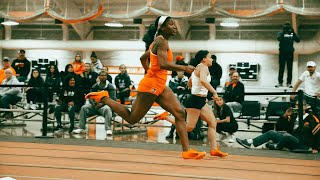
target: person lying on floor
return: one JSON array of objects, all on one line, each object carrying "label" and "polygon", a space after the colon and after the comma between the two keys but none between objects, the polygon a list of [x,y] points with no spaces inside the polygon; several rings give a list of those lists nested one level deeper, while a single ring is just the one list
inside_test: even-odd
[{"label": "person lying on floor", "polygon": [[[251,148],[251,146],[257,147],[265,143],[267,148],[273,150],[281,150],[285,148],[293,151],[300,152],[307,152],[318,153],[319,147],[319,142],[320,126],[318,118],[312,114],[312,113],[308,108],[306,103],[304,100],[303,107],[303,118],[304,124],[301,128],[294,124],[292,134],[286,131],[279,131],[271,130],[253,139],[243,139],[236,138],[236,141],[241,145],[246,148]],[[294,120],[289,117],[288,120],[294,122],[299,122]],[[296,107],[298,104],[296,102]]]}]

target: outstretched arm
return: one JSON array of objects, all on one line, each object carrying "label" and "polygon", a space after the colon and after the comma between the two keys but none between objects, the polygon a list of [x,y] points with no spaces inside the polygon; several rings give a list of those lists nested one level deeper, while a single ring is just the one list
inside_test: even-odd
[{"label": "outstretched arm", "polygon": [[[299,79],[294,86],[292,92],[296,92],[296,91],[302,82],[303,81]],[[295,95],[291,95],[290,98],[293,99],[295,98]]]}]

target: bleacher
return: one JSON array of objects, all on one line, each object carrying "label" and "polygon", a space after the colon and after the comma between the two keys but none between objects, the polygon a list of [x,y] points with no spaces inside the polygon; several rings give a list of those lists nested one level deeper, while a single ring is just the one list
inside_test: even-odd
[{"label": "bleacher", "polygon": [[[252,131],[251,128],[252,126],[261,130],[263,123],[275,124],[278,117],[284,113],[289,104],[289,95],[268,95],[264,94],[262,95],[245,95],[245,101],[241,112],[235,114],[236,120],[240,123],[245,123],[248,127],[245,129],[240,129],[240,131]],[[158,113],[163,112],[163,109],[155,104],[140,122],[134,125],[129,124],[123,119],[115,114],[113,118],[113,130],[116,132],[123,132],[127,130],[131,131],[135,129],[139,131],[142,131],[146,129],[146,127],[155,127],[168,128],[171,126],[166,126],[155,124],[155,122],[152,118]],[[25,102],[20,102],[14,106],[14,109],[0,109],[0,111],[14,112],[14,117],[10,120],[4,118],[0,119],[2,121],[7,120],[6,123],[10,121],[14,126],[18,121],[23,122],[28,121],[42,122],[44,109],[30,110],[23,109]],[[246,93],[272,92],[281,93],[288,91],[288,89],[284,88],[261,88],[246,86]],[[128,101],[126,106],[130,109],[131,105],[134,100],[137,91],[132,91],[131,96]],[[54,127],[56,122],[52,113],[47,119],[47,123],[52,125]],[[103,124],[103,122],[91,121],[98,116],[88,117],[88,124],[97,123]],[[68,124],[67,113],[64,113],[64,117],[63,120],[64,124]],[[50,105],[54,105],[56,102],[49,102]],[[0,122],[0,127],[4,123]],[[221,89],[218,88],[218,93]]]}]

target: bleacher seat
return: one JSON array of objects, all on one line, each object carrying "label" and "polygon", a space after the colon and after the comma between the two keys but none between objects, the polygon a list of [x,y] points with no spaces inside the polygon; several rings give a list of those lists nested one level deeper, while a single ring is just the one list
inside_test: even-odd
[{"label": "bleacher seat", "polygon": [[258,101],[245,101],[242,103],[242,107],[241,112],[239,118],[244,119],[250,118],[251,119],[260,119],[260,102]]},{"label": "bleacher seat", "polygon": [[286,111],[291,105],[290,106],[290,102],[280,102],[270,101],[267,107],[266,115],[266,119],[270,121],[276,121],[279,117],[279,116],[283,115]]}]

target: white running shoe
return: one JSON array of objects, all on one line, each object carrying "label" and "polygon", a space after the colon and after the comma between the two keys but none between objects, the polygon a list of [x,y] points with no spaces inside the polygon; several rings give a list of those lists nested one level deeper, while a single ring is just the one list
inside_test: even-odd
[{"label": "white running shoe", "polygon": [[28,102],[24,107],[24,109],[29,110],[30,108],[30,104]]},{"label": "white running shoe", "polygon": [[72,131],[72,133],[77,134],[86,134],[86,130],[82,129],[76,129]]},{"label": "white running shoe", "polygon": [[232,134],[230,135],[229,133],[228,138],[228,143],[234,143],[234,139],[233,141],[234,138],[234,135]]},{"label": "white running shoe", "polygon": [[106,132],[107,136],[112,136],[113,134],[111,130],[107,130]]}]

